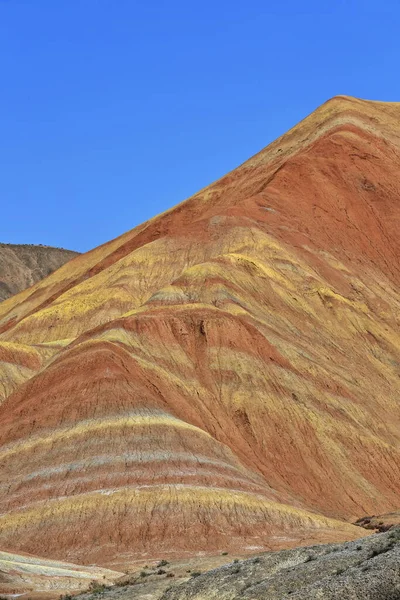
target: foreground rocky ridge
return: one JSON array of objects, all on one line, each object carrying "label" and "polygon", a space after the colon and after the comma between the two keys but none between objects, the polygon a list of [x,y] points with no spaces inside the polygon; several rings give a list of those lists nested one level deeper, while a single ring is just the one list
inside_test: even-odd
[{"label": "foreground rocky ridge", "polygon": [[[97,589],[97,593],[80,595],[78,600],[92,600],[100,597],[105,600],[257,600],[321,600],[398,600],[400,596],[400,529],[394,529],[389,532],[343,544],[315,546],[264,554],[244,560],[235,560],[223,566],[201,573],[192,562],[191,568],[182,574],[182,565],[168,565],[160,569],[157,565],[116,582],[116,586]],[[181,577],[187,578],[182,583]]]},{"label": "foreground rocky ridge", "polygon": [[224,551],[245,553],[358,538],[363,531],[350,524],[362,515],[387,513],[397,509],[400,489],[400,327],[400,203],[400,106],[341,97],[329,101],[296,127],[239,168],[180,205],[95,250],[74,259],[35,286],[0,304],[0,508],[0,548],[81,563],[94,563],[120,570],[135,560],[165,557],[170,560],[202,551],[209,555]]},{"label": "foreground rocky ridge", "polygon": [[0,302],[21,291],[31,286],[47,276],[73,258],[79,253],[59,248],[39,245],[21,244],[6,244],[0,243]]}]

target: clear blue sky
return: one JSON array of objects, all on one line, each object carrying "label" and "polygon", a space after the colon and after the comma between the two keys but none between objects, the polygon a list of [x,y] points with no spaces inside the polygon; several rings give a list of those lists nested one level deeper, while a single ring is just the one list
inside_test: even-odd
[{"label": "clear blue sky", "polygon": [[400,5],[399,1],[342,0],[212,0],[0,0],[0,241],[18,243],[41,243],[84,251],[110,239],[186,198],[247,159],[330,97],[339,94],[392,101],[400,100]]}]

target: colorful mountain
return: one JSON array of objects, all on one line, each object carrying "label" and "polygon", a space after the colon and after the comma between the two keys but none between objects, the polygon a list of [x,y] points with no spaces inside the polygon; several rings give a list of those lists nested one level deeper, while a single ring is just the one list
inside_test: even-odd
[{"label": "colorful mountain", "polygon": [[233,551],[247,552],[353,539],[367,533],[350,523],[364,515],[389,513],[399,508],[400,476],[400,236],[400,104],[363,101],[341,96],[327,102],[293,129],[231,173],[174,208],[110,242],[72,260],[34,286],[0,304],[0,439],[0,547],[13,552],[28,552],[48,558],[120,568],[136,558]]}]

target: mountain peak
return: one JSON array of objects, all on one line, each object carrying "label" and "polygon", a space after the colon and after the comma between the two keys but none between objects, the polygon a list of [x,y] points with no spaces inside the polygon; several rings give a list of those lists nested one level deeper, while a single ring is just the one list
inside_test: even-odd
[{"label": "mountain peak", "polygon": [[4,372],[0,413],[0,470],[6,483],[0,499],[1,515],[0,544],[14,552],[114,566],[137,557],[277,548],[360,537],[360,529],[350,524],[365,514],[385,514],[398,508],[400,472],[399,351],[400,216],[398,167],[400,155],[399,104],[373,102],[339,96],[328,101],[279,139],[230,173],[177,206],[104,245],[74,259],[29,289],[0,304],[0,366]]}]

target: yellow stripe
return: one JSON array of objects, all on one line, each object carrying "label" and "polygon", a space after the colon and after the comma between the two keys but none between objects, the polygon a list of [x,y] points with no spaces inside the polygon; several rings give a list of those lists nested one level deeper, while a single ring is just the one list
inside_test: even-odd
[{"label": "yellow stripe", "polygon": [[126,415],[126,416],[84,421],[76,425],[69,428],[58,429],[47,435],[18,442],[7,447],[0,453],[0,460],[22,451],[32,450],[42,445],[52,444],[60,440],[65,441],[71,438],[83,435],[87,433],[97,433],[106,429],[116,429],[126,427],[146,427],[165,426],[193,431],[208,437],[211,437],[208,433],[197,427],[167,414],[158,414],[156,415]]}]

